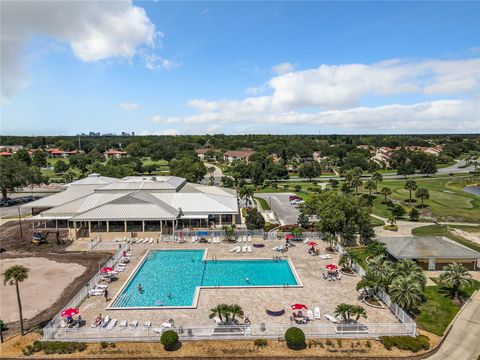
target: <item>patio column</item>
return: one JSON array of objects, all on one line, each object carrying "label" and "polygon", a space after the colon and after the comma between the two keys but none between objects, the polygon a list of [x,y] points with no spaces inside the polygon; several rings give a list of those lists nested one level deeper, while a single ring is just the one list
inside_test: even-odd
[{"label": "patio column", "polygon": [[109,221],[106,221],[106,231],[108,234],[109,230]]},{"label": "patio column", "polygon": [[222,216],[220,213],[219,218],[219,225],[221,228],[222,224]]},{"label": "patio column", "polygon": [[125,219],[124,224],[124,232],[127,232],[127,222]]},{"label": "patio column", "polygon": [[163,234],[163,222],[164,221],[160,220],[160,233]]},{"label": "patio column", "polygon": [[145,232],[145,222],[146,221],[142,220],[142,232]]},{"label": "patio column", "polygon": [[88,225],[89,235],[90,237],[91,231],[91,221],[88,221]]},{"label": "patio column", "polygon": [[232,224],[236,224],[236,214],[232,214]]}]

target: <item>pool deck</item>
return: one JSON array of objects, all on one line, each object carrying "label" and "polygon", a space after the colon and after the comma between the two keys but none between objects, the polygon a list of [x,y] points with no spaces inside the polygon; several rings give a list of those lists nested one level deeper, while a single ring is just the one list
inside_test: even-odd
[{"label": "pool deck", "polygon": [[[342,276],[342,281],[328,281],[323,279],[322,275],[325,265],[331,263],[338,263],[338,254],[329,260],[322,260],[316,256],[312,256],[307,253],[308,247],[300,242],[283,254],[271,250],[274,246],[284,244],[283,240],[265,240],[253,238],[252,243],[265,243],[265,248],[253,248],[252,253],[232,253],[227,251],[236,245],[223,243],[217,244],[203,244],[187,242],[182,244],[175,243],[131,244],[132,258],[125,271],[118,275],[118,280],[108,286],[110,300],[106,302],[103,296],[92,297],[84,301],[80,307],[80,313],[89,326],[100,312],[104,316],[108,314],[113,318],[130,322],[135,319],[141,324],[150,320],[154,326],[166,322],[170,319],[175,320],[176,326],[184,326],[197,327],[214,325],[214,321],[209,318],[210,309],[221,303],[240,305],[253,324],[265,323],[274,324],[290,323],[290,304],[295,303],[303,303],[313,310],[316,306],[320,307],[322,319],[313,321],[317,323],[328,323],[323,317],[324,313],[333,315],[336,306],[341,302],[364,306],[367,312],[368,319],[362,319],[362,322],[375,323],[394,323],[399,322],[389,308],[381,309],[372,308],[357,300],[358,292],[354,289],[360,277]],[[291,260],[304,287],[274,288],[201,288],[197,308],[128,309],[107,309],[107,307],[120,290],[149,249],[204,249],[208,248],[207,259],[242,259],[271,258],[275,255]],[[285,308],[285,315],[277,317],[267,315],[265,309],[279,310]],[[318,248],[323,251],[325,245],[320,240]]]}]

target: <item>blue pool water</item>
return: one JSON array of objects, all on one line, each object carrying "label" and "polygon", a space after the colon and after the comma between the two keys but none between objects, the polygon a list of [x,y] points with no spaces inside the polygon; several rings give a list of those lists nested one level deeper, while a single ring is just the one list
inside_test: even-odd
[{"label": "blue pool water", "polygon": [[[147,307],[170,306],[193,306],[195,289],[202,286],[271,286],[298,285],[289,263],[287,260],[233,260],[203,261],[204,250],[151,250],[121,293],[114,301],[112,307]],[[142,286],[142,294],[138,289],[138,283]]]}]

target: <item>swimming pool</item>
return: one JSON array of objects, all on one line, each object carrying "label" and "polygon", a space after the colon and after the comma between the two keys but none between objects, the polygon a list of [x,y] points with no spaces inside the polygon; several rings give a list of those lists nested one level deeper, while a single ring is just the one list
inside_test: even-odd
[{"label": "swimming pool", "polygon": [[[246,259],[242,260],[205,260],[207,250],[150,250],[118,294],[111,303],[110,309],[141,308],[196,307],[200,288],[223,287],[279,287],[290,286],[295,287],[300,285],[289,260]],[[141,283],[142,293],[137,287]]]}]

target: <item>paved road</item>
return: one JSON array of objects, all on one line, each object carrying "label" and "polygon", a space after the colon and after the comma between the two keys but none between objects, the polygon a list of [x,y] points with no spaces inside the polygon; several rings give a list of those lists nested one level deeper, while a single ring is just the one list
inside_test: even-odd
[{"label": "paved road", "polygon": [[296,195],[293,193],[258,193],[254,196],[265,199],[270,205],[272,209],[277,215],[280,221],[285,225],[296,224],[298,219],[299,211],[294,206],[290,204],[289,197],[291,195]]},{"label": "paved road", "polygon": [[480,353],[480,292],[477,291],[476,295],[468,302],[458,316],[440,349],[436,354],[428,358],[428,360],[447,360],[451,359],[458,360],[476,360]]}]

